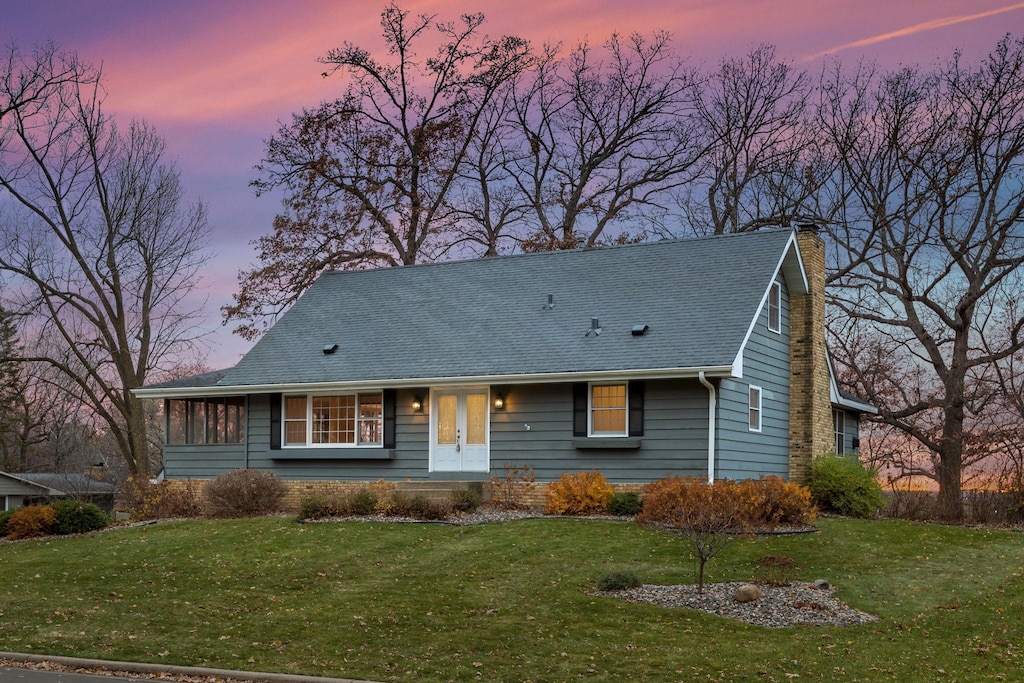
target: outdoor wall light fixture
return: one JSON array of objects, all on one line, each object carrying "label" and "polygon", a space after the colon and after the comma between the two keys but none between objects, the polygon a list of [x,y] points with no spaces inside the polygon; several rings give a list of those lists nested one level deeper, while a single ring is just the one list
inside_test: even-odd
[{"label": "outdoor wall light fixture", "polygon": [[493,405],[495,409],[501,411],[505,409],[505,398],[504,394],[499,393],[495,397],[493,401]]},{"label": "outdoor wall light fixture", "polygon": [[420,396],[415,396],[412,402],[412,408],[415,413],[422,413],[423,409],[423,405],[422,400]]}]

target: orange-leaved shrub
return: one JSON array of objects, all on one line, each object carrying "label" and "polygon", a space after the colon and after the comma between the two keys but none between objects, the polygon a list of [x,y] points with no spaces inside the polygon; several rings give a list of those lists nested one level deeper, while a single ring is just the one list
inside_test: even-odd
[{"label": "orange-leaved shrub", "polygon": [[31,538],[49,535],[56,519],[56,511],[52,506],[30,505],[15,511],[7,522],[8,539],[20,539]]},{"label": "orange-leaved shrub", "polygon": [[643,508],[637,522],[675,525],[673,520],[703,521],[734,532],[781,526],[803,525],[816,519],[816,510],[811,500],[810,491],[804,486],[773,476],[737,481],[722,478],[709,485],[703,478],[669,476],[651,483],[645,489]]},{"label": "orange-leaved shrub", "polygon": [[730,532],[742,532],[748,527],[745,509],[749,507],[743,504],[737,482],[730,480],[720,480],[712,484],[695,477],[681,477],[670,474],[664,478],[650,483],[644,488],[643,507],[637,518],[637,523],[652,523],[682,528],[686,526],[709,527]]},{"label": "orange-leaved shrub", "polygon": [[765,527],[804,525],[814,520],[817,514],[809,488],[773,475],[738,482],[736,492],[740,500],[741,513],[747,518],[752,526]]},{"label": "orange-leaved shrub", "polygon": [[121,486],[118,495],[118,506],[127,512],[133,521],[137,521],[166,518],[189,517],[197,517],[201,515],[198,484],[190,480],[183,483],[176,482],[176,486],[167,481],[155,483],[143,478],[137,479],[129,478]]},{"label": "orange-leaved shrub", "polygon": [[606,512],[608,502],[615,492],[602,473],[596,470],[591,472],[563,473],[559,480],[549,484],[546,491],[547,503],[544,510],[546,514],[579,515],[598,514]]}]

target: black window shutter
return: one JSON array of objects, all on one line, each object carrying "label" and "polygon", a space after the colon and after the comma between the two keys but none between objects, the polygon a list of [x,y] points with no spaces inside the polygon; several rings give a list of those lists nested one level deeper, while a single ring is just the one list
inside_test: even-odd
[{"label": "black window shutter", "polygon": [[576,437],[584,437],[588,436],[587,424],[588,396],[588,384],[584,383],[575,383],[573,386],[573,435]]},{"label": "black window shutter", "polygon": [[387,389],[382,392],[383,426],[383,448],[395,448],[396,438],[396,411],[397,407],[396,390],[392,389]]},{"label": "black window shutter", "polygon": [[270,394],[270,449],[277,450],[281,448],[282,428],[282,397],[280,393]]},{"label": "black window shutter", "polygon": [[628,385],[628,401],[629,405],[628,416],[628,432],[629,436],[643,436],[644,430],[644,383],[642,382],[630,382]]}]

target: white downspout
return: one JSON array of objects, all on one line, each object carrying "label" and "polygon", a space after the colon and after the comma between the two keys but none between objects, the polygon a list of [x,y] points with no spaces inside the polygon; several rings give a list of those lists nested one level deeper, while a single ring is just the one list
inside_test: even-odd
[{"label": "white downspout", "polygon": [[706,376],[704,371],[700,371],[698,377],[701,384],[707,388],[709,392],[709,411],[708,434],[708,483],[714,483],[715,477],[715,469],[714,465],[715,455],[715,423],[716,401],[716,390],[713,384],[707,380]]}]

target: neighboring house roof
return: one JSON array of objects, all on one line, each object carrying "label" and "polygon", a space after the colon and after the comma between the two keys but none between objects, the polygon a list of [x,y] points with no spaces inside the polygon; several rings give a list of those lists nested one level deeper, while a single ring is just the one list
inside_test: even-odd
[{"label": "neighboring house roof", "polygon": [[34,484],[66,494],[109,494],[117,492],[114,484],[97,480],[80,473],[18,473],[17,477]]},{"label": "neighboring house roof", "polygon": [[61,492],[44,485],[28,480],[24,474],[12,474],[4,472],[0,472],[0,495],[48,496],[53,495],[61,495]]},{"label": "neighboring house roof", "polygon": [[[287,388],[386,386],[472,382],[490,383],[607,376],[694,376],[702,370],[711,376],[742,376],[742,353],[774,277],[782,270],[791,291],[806,292],[807,283],[793,231],[787,229],[581,250],[562,251],[361,271],[339,271],[324,273],[239,362],[211,385],[211,373],[136,390],[143,397],[226,394]],[[645,335],[632,335],[633,326],[650,326]],[[601,333],[589,333],[592,318],[598,319]],[[337,343],[337,352],[324,353]]]}]

